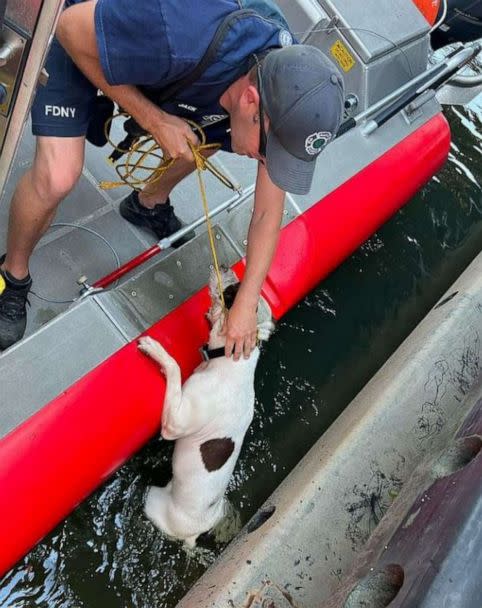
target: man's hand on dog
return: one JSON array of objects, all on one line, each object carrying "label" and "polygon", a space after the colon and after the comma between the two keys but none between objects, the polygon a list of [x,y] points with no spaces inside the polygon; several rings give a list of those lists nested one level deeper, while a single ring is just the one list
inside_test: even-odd
[{"label": "man's hand on dog", "polygon": [[235,361],[239,360],[242,354],[247,360],[256,346],[257,328],[257,317],[256,308],[253,308],[244,306],[235,299],[234,303],[229,311],[220,334],[226,335],[225,354],[226,358],[232,355]]}]

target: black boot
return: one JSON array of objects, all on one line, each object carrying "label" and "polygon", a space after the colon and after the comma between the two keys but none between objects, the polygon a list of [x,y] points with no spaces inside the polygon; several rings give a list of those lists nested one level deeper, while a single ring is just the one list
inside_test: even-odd
[{"label": "black boot", "polygon": [[[6,271],[0,269],[0,351],[7,348],[22,338],[24,334],[26,325],[26,309],[27,297],[32,284],[32,281],[29,275],[21,281],[16,280],[11,274]],[[0,259],[0,265],[4,262],[5,254]]]},{"label": "black boot", "polygon": [[[164,204],[155,205],[154,209],[149,209],[143,206],[139,203],[138,192],[134,190],[125,198],[121,201],[119,209],[121,216],[132,224],[150,229],[156,236],[160,240],[169,236],[182,228],[183,224],[175,214],[169,200]],[[178,247],[194,237],[194,232],[191,232],[172,244],[173,247]]]}]

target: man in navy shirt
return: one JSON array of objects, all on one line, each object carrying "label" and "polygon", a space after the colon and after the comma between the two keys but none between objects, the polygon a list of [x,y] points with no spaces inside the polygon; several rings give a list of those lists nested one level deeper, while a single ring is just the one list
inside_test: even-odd
[{"label": "man in navy shirt", "polygon": [[[166,154],[177,161],[172,169],[155,185],[130,194],[120,205],[121,215],[133,223],[149,227],[161,239],[181,227],[168,198],[171,190],[195,168],[188,142],[197,143],[197,137],[184,119],[188,117],[204,125],[212,141],[221,141],[223,149],[258,160],[254,210],[249,229],[246,272],[226,323],[226,355],[248,356],[256,344],[256,309],[260,291],[276,248],[286,191],[303,195],[310,190],[317,154],[335,135],[341,121],[344,96],[342,78],[333,63],[314,47],[293,44],[286,22],[272,0],[138,0],[71,0],[62,15],[47,63],[50,78],[48,86],[38,92],[32,111],[33,132],[37,137],[37,148],[32,168],[18,182],[11,206],[6,256],[0,257],[0,350],[22,337],[26,323],[25,301],[32,282],[27,268],[30,255],[54,216],[57,207],[74,186],[82,171],[86,130],[92,117],[97,88],[120,105],[143,129],[151,134]],[[175,94],[175,98],[156,103],[158,91],[181,80],[199,64],[214,38],[219,39],[213,56],[199,78]]]}]

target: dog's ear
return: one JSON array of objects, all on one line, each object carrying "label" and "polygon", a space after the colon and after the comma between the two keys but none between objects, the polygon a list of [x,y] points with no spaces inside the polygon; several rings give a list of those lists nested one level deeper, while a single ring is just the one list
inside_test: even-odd
[{"label": "dog's ear", "polygon": [[275,325],[273,321],[267,320],[258,325],[257,330],[257,336],[260,341],[267,341],[270,337],[275,328]]},{"label": "dog's ear", "polygon": [[262,341],[268,340],[272,332],[274,331],[275,325],[273,321],[271,309],[266,301],[262,296],[260,298],[257,310],[257,319],[258,339]]},{"label": "dog's ear", "polygon": [[214,268],[212,267],[210,271],[209,280],[209,289],[211,300],[214,300],[218,295],[218,289],[217,276]]},{"label": "dog's ear", "polygon": [[[220,278],[224,290],[223,295],[227,290],[229,294],[230,286],[237,285],[236,290],[239,288],[239,281],[233,271],[228,267],[221,265],[220,268]],[[219,290],[218,276],[214,267],[211,265],[209,280],[209,289],[212,302],[213,300],[219,300]],[[231,298],[228,294],[227,299]],[[229,305],[227,305],[228,309]]]},{"label": "dog's ear", "polygon": [[232,306],[235,298],[240,286],[239,282],[231,285],[226,288],[223,292],[224,301],[227,309],[229,310]]}]

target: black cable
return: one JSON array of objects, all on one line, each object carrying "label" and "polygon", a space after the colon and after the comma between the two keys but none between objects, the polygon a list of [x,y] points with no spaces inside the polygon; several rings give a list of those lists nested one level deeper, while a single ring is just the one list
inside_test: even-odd
[{"label": "black cable", "polygon": [[[77,224],[66,222],[56,222],[58,223],[51,224],[50,228],[57,227],[69,227],[82,230],[94,235],[100,239],[109,247],[113,254],[118,268],[120,267],[120,259],[117,253],[113,247],[106,238],[94,230],[88,227]],[[69,304],[73,303],[77,301],[77,299],[61,300],[55,300],[49,299],[31,290],[30,293],[39,299],[46,302],[56,304]]]}]

